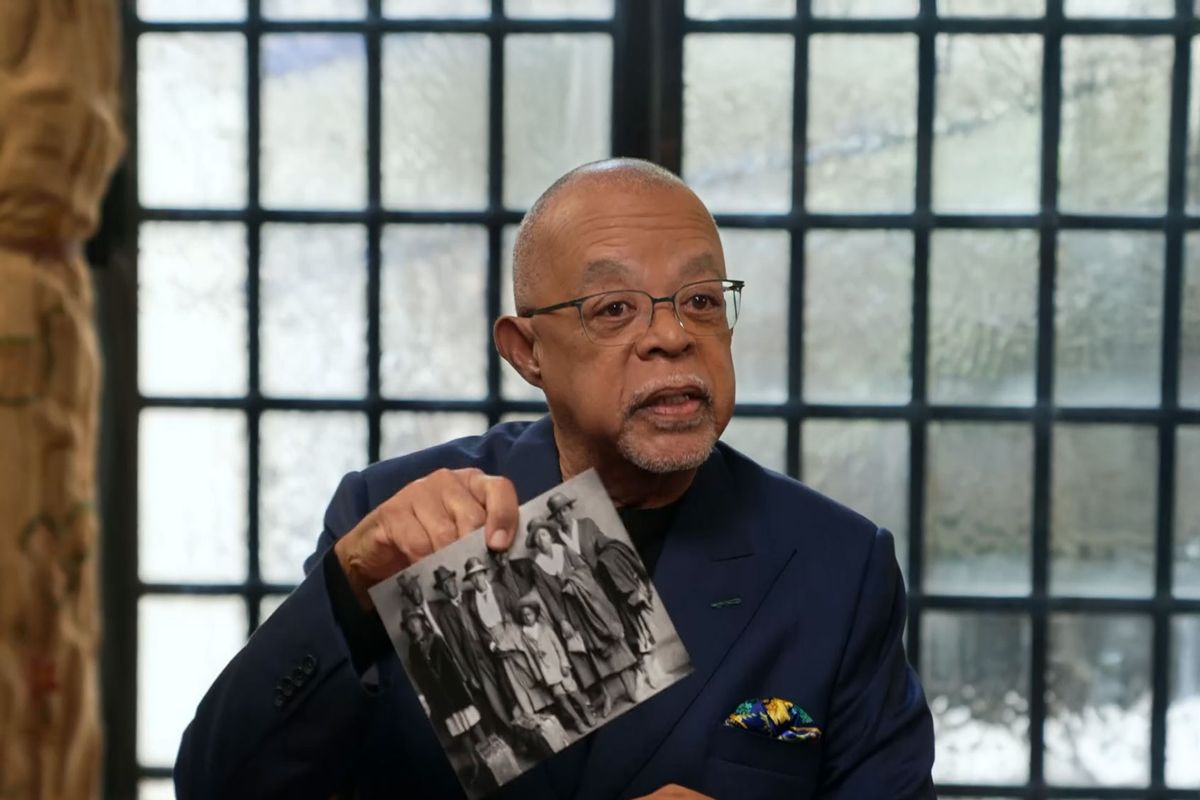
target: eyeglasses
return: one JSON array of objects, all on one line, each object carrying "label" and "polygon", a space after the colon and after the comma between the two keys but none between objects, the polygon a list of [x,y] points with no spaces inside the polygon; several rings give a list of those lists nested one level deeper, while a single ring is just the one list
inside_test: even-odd
[{"label": "eyeglasses", "polygon": [[735,326],[740,308],[740,299],[744,281],[736,280],[712,279],[685,284],[672,295],[655,297],[645,291],[628,289],[602,292],[523,312],[519,315],[525,318],[573,307],[577,308],[585,335],[595,344],[607,346],[627,345],[641,338],[652,327],[655,308],[659,303],[670,302],[677,321],[684,330],[694,336],[715,336],[729,333]]}]

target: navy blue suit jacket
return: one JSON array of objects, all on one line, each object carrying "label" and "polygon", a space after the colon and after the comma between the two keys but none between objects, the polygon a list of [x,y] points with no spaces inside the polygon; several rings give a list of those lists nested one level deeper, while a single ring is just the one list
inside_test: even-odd
[{"label": "navy blue suit jacket", "polygon": [[[889,532],[787,477],[766,470],[722,443],[718,445],[685,495],[655,569],[654,582],[693,662],[694,673],[592,734],[590,747],[571,746],[501,789],[497,797],[545,800],[635,797],[676,782],[718,798],[821,798],[841,800],[931,798],[932,723],[921,686],[904,653],[905,595]],[[179,799],[252,797],[325,798],[350,786],[362,798],[461,798],[463,794],[398,660],[392,652],[377,665],[377,683],[365,682],[352,666],[343,634],[334,619],[319,557],[369,511],[408,483],[439,468],[475,467],[511,478],[522,503],[561,482],[550,420],[499,425],[487,433],[377,464],[344,478],[332,501],[305,580],[250,639],[209,690],[184,736],[174,773]],[[805,708],[825,734],[818,741],[785,743],[721,725],[726,716],[745,698],[783,697]],[[275,688],[282,675],[300,678],[293,697],[276,706]],[[741,603],[711,605],[736,596]]]}]

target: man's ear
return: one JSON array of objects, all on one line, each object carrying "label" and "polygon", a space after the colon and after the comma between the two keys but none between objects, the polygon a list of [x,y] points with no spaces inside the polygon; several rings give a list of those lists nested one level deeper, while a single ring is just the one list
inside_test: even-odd
[{"label": "man's ear", "polygon": [[508,315],[496,319],[493,329],[493,337],[495,345],[501,357],[511,365],[528,383],[540,389],[543,388],[540,366],[534,342],[531,320]]}]

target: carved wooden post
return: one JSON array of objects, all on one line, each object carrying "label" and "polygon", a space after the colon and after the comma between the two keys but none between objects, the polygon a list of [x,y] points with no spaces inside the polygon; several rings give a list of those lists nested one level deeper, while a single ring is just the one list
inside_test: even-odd
[{"label": "carved wooden post", "polygon": [[120,122],[117,0],[3,0],[0,4],[0,796],[7,798],[90,798],[98,795],[101,735],[97,689],[99,618],[96,578],[97,538],[95,457],[100,363],[92,318],[90,279],[80,245],[96,228],[100,200],[124,145]]}]

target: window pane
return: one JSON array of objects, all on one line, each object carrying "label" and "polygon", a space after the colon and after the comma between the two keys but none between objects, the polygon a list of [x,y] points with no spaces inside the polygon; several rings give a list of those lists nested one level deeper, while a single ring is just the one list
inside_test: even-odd
[{"label": "window pane", "polygon": [[147,21],[232,21],[245,19],[246,14],[246,0],[206,0],[202,4],[191,0],[136,0],[138,16]]},{"label": "window pane", "polygon": [[1182,308],[1182,324],[1180,348],[1180,370],[1179,401],[1182,406],[1200,407],[1200,235],[1194,234],[1186,235]]},{"label": "window pane", "polygon": [[[261,570],[265,581],[281,583],[297,582],[303,578],[303,561],[312,554],[322,528],[324,510],[345,473],[364,467],[367,456],[367,427],[365,415],[349,412],[318,412],[266,411],[261,418],[260,506]],[[302,469],[298,464],[299,454],[314,454],[320,457],[307,459]]]},{"label": "window pane", "polygon": [[383,43],[383,114],[382,165],[383,197],[386,206],[397,208],[458,209],[483,208],[487,203],[488,37],[476,35],[414,33],[385,36]]},{"label": "window pane", "polygon": [[246,203],[247,136],[245,38],[240,34],[142,34],[138,39],[138,164],[139,196],[143,205],[154,207],[243,207]]},{"label": "window pane", "polygon": [[[501,249],[502,253],[501,264],[502,275],[501,282],[501,314],[515,315],[514,305],[512,273],[512,254],[517,228],[514,224],[503,228]],[[544,395],[540,390],[526,382],[509,363],[501,359],[501,393],[506,399],[544,401]],[[521,418],[532,418],[526,415]]]},{"label": "window pane", "polygon": [[910,233],[887,231],[851,232],[815,231],[806,236],[806,264],[804,366],[804,395],[809,402],[827,403],[844,402],[882,404],[907,402],[911,391],[910,366],[913,263],[912,239]]},{"label": "window pane", "polygon": [[1174,513],[1174,593],[1180,597],[1200,598],[1200,494],[1194,490],[1196,476],[1200,475],[1200,426],[1180,426],[1176,432],[1175,497],[1176,506]]},{"label": "window pane", "polygon": [[145,395],[185,395],[224,396],[245,394],[247,387],[246,233],[242,224],[147,222],[139,227],[138,300],[138,367],[140,391]]},{"label": "window pane", "polygon": [[756,17],[792,17],[796,12],[796,0],[686,0],[686,13],[689,17],[706,19]]},{"label": "window pane", "polygon": [[1038,17],[1045,14],[1045,0],[938,0],[937,7],[938,14],[943,17],[958,16],[1003,17]]},{"label": "window pane", "polygon": [[820,212],[859,211],[907,211],[913,207],[915,181],[916,75],[917,39],[911,35],[829,35],[812,35],[809,46],[809,71],[807,131],[807,208]]},{"label": "window pane", "polygon": [[361,208],[366,204],[365,53],[362,37],[354,35],[292,34],[263,36],[262,45],[262,204],[269,206],[297,208]]},{"label": "window pane", "polygon": [[482,397],[486,392],[486,351],[490,328],[485,307],[486,267],[486,233],[481,227],[454,225],[395,225],[385,228],[382,243],[381,333],[382,343],[381,379],[383,393],[389,397]]},{"label": "window pane", "polygon": [[1171,620],[1172,658],[1170,666],[1170,701],[1167,713],[1167,739],[1165,777],[1168,785],[1179,788],[1200,788],[1200,759],[1195,758],[1200,751],[1200,615],[1180,615]]},{"label": "window pane", "polygon": [[937,73],[934,130],[933,200],[937,210],[952,212],[1032,212],[1038,210],[1040,173],[1042,37],[1019,35],[939,35],[936,40]]},{"label": "window pane", "polygon": [[366,9],[365,0],[263,0],[262,12],[265,17],[272,18],[307,19],[361,19],[365,14]]},{"label": "window pane", "polygon": [[1151,627],[1148,619],[1130,615],[1055,614],[1050,617],[1045,730],[1045,772],[1048,782],[1057,785],[1105,786],[1146,785],[1149,778],[1148,747],[1150,736],[1151,683],[1150,679]]},{"label": "window pane", "polygon": [[963,594],[1024,594],[1030,590],[1030,548],[1032,505],[1033,438],[1031,428],[1022,424],[932,423],[929,427],[925,486],[926,492],[925,523],[926,539],[925,590],[932,593]]},{"label": "window pane", "polygon": [[175,800],[174,785],[173,781],[169,779],[163,779],[147,780],[143,779],[138,782],[138,800]]},{"label": "window pane", "polygon": [[170,766],[174,763],[184,729],[194,716],[197,705],[214,680],[246,640],[247,624],[244,601],[236,597],[180,597],[144,596],[138,603],[137,752],[139,763],[146,766]]},{"label": "window pane", "polygon": [[1155,428],[1120,425],[1079,425],[1061,424],[1054,427],[1051,499],[1051,589],[1056,594],[1094,596],[1149,596],[1153,586],[1156,481],[1158,452]]},{"label": "window pane", "polygon": [[794,39],[791,35],[700,34],[686,36],[684,51],[684,117],[683,176],[713,212],[787,212],[792,206],[792,99],[794,72]]},{"label": "window pane", "polygon": [[146,409],[140,414],[138,482],[139,518],[139,575],[146,582],[233,582],[245,580],[247,570],[246,532],[247,528],[247,456],[245,416],[239,411],[211,410]]},{"label": "window pane", "polygon": [[916,14],[919,9],[919,0],[812,0],[812,12],[814,16],[823,17],[910,17]]},{"label": "window pane", "polygon": [[1035,379],[1038,255],[1038,235],[1031,231],[935,231],[931,240],[930,263],[928,392],[933,402],[1009,405],[1030,405],[1035,399]]},{"label": "window pane", "polygon": [[765,467],[782,473],[786,471],[787,429],[787,421],[780,419],[740,417],[734,416],[721,437],[723,441]]},{"label": "window pane", "polygon": [[366,231],[362,226],[266,224],[262,230],[261,300],[262,376],[263,391],[269,395],[308,397],[359,397],[366,393]]},{"label": "window pane", "polygon": [[612,18],[614,0],[505,0],[504,11],[505,15],[512,18]]},{"label": "window pane", "polygon": [[1149,406],[1159,403],[1163,282],[1163,238],[1161,234],[1113,231],[1067,231],[1060,233],[1058,243],[1058,271],[1055,296],[1055,394],[1057,402],[1068,405],[1114,405]]},{"label": "window pane", "polygon": [[937,782],[983,784],[1019,784],[1028,780],[1029,760],[1028,728],[1031,632],[1028,618],[1018,614],[929,612],[922,615],[922,678],[934,720],[936,748],[933,776]]},{"label": "window pane", "polygon": [[386,17],[484,17],[490,15],[491,7],[491,0],[383,0],[383,12]]},{"label": "window pane", "polygon": [[905,422],[872,420],[810,420],[804,422],[802,429],[802,480],[808,485],[857,511],[893,533],[896,539],[896,555],[902,571],[907,572],[909,432]]},{"label": "window pane", "polygon": [[611,151],[612,38],[606,34],[518,34],[505,37],[504,116],[504,204],[511,208],[526,208],[561,174],[583,163],[607,157]]},{"label": "window pane", "polygon": [[1163,17],[1174,16],[1174,0],[1065,0],[1065,13],[1069,16],[1094,17],[1140,17],[1144,16]]},{"label": "window pane", "polygon": [[387,412],[382,417],[381,457],[388,458],[404,455],[464,437],[481,435],[488,429],[487,416],[479,414],[441,412]]},{"label": "window pane", "polygon": [[[1187,211],[1191,214],[1200,213],[1200,39],[1193,38],[1191,46],[1191,74],[1187,137],[1188,163],[1185,172],[1185,181],[1187,189]],[[1200,0],[1197,0],[1197,12],[1200,13]]]},{"label": "window pane", "polygon": [[1161,213],[1165,209],[1168,131],[1173,43],[1169,37],[1065,36],[1062,47],[1062,95],[1059,204],[1064,211],[1081,212]]},{"label": "window pane", "polygon": [[726,229],[721,235],[729,277],[746,281],[741,309],[733,338],[733,354],[737,377],[737,396],[742,402],[779,402],[787,399],[787,356],[790,269],[790,235],[785,231],[758,231]]}]

